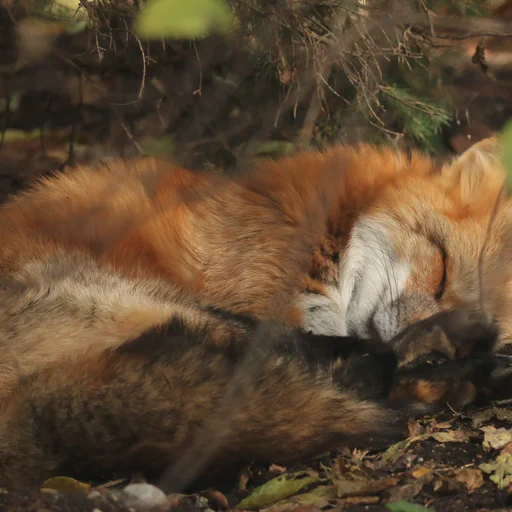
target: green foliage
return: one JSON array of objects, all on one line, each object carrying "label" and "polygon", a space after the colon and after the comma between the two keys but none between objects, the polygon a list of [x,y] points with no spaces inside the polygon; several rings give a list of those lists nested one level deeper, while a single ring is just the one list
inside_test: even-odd
[{"label": "green foliage", "polygon": [[40,14],[59,19],[68,19],[74,17],[78,17],[81,19],[86,18],[87,14],[81,5],[80,0],[36,0],[30,3],[30,13]]},{"label": "green foliage", "polygon": [[415,140],[428,151],[435,152],[439,149],[440,142],[439,138],[442,127],[448,124],[451,118],[450,112],[439,102],[433,99],[419,97],[416,91],[398,86],[393,85],[382,87],[384,95],[383,101],[392,110],[395,120],[399,121],[405,135]]},{"label": "green foliage", "polygon": [[84,9],[79,0],[35,0],[30,5],[30,14],[48,20],[57,20],[63,23],[62,30],[71,35],[84,31],[88,27],[89,19],[87,11]]},{"label": "green foliage", "polygon": [[504,489],[512,483],[512,454],[506,453],[498,456],[493,462],[481,464],[478,466],[482,471],[490,475],[490,480],[496,484],[500,490]]},{"label": "green foliage", "polygon": [[299,473],[285,474],[281,475],[267,482],[261,486],[256,488],[252,493],[238,504],[236,509],[249,510],[264,508],[270,505],[293,495],[305,487],[318,481],[319,477],[317,473],[297,472]]},{"label": "green foliage", "polygon": [[228,32],[232,26],[233,18],[229,5],[223,0],[150,0],[145,8],[140,14],[137,21],[136,30],[139,35],[152,39],[171,38],[199,38],[207,36],[212,32]]},{"label": "green foliage", "polygon": [[407,502],[403,500],[400,500],[394,503],[387,504],[386,507],[390,512],[430,512],[431,510],[419,505],[414,504]]},{"label": "green foliage", "polygon": [[437,13],[442,8],[452,14],[456,14],[466,16],[486,16],[488,13],[488,0],[431,0],[426,3],[427,7]]},{"label": "green foliage", "polygon": [[174,150],[174,139],[172,135],[163,135],[165,136],[154,138],[150,138],[146,140],[141,141],[140,145],[145,155],[159,156],[172,154]]}]

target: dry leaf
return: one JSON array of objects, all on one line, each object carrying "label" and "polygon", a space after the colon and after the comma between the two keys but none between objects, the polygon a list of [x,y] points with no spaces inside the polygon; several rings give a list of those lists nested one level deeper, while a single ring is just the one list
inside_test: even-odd
[{"label": "dry leaf", "polygon": [[450,478],[446,477],[438,477],[434,483],[433,488],[435,492],[444,493],[454,493],[460,491],[460,484],[454,480]]},{"label": "dry leaf", "polygon": [[425,427],[422,426],[418,421],[411,419],[408,423],[409,436],[412,437],[418,436],[425,433]]},{"label": "dry leaf", "polygon": [[475,429],[479,427],[492,418],[495,417],[500,420],[504,421],[508,421],[512,422],[512,410],[505,408],[498,408],[496,407],[477,412],[473,417],[472,421],[472,425]]},{"label": "dry leaf", "polygon": [[434,427],[439,430],[440,429],[449,429],[453,426],[452,425],[449,421],[445,421],[445,422],[436,423],[438,422],[432,422],[432,428],[434,428]]},{"label": "dry leaf", "polygon": [[421,467],[412,472],[412,476],[416,479],[422,478],[423,477],[431,472],[431,469],[427,467],[423,466],[424,467]]},{"label": "dry leaf", "polygon": [[373,495],[396,485],[397,485],[401,477],[395,476],[372,480],[364,478],[351,479],[345,478],[336,478],[335,483],[337,489],[338,497],[339,498],[350,496],[356,496]]},{"label": "dry leaf", "polygon": [[458,430],[454,431],[440,432],[431,433],[431,437],[437,441],[442,443],[451,442],[466,442],[469,440],[469,436],[467,432],[462,430]]},{"label": "dry leaf", "polygon": [[376,504],[380,502],[380,498],[376,496],[356,496],[352,497],[348,497],[337,501],[336,503],[340,505],[344,508],[345,505],[349,506],[352,505],[361,505]]},{"label": "dry leaf", "polygon": [[508,429],[502,428],[497,429],[493,426],[487,426],[480,429],[484,432],[484,436],[483,447],[488,450],[491,449],[500,449],[507,445],[508,443],[512,442],[512,429]]},{"label": "dry leaf", "polygon": [[297,495],[276,503],[270,507],[263,509],[266,512],[279,512],[284,510],[293,508],[294,512],[300,509],[309,509],[310,507],[319,508],[327,507],[332,500],[336,499],[337,493],[335,486],[320,486],[307,493]]},{"label": "dry leaf", "polygon": [[464,484],[470,494],[483,485],[484,481],[483,474],[480,469],[464,468],[457,471],[455,477],[457,481]]},{"label": "dry leaf", "polygon": [[421,492],[423,488],[424,482],[417,480],[402,486],[398,486],[389,490],[389,501],[393,502],[401,500],[407,500],[413,498]]},{"label": "dry leaf", "polygon": [[484,423],[488,421],[495,416],[496,412],[494,408],[484,410],[480,411],[473,415],[472,420],[472,426],[473,428],[477,428],[484,424]]},{"label": "dry leaf", "polygon": [[504,446],[500,453],[501,454],[505,454],[507,453],[512,454],[512,442],[511,442]]},{"label": "dry leaf", "polygon": [[512,422],[512,409],[508,408],[495,408],[496,416],[498,420]]}]

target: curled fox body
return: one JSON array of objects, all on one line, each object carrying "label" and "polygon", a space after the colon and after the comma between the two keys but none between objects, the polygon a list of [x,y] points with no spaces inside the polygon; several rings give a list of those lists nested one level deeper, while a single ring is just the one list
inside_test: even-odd
[{"label": "curled fox body", "polygon": [[[86,473],[93,468],[99,475],[131,468],[158,472],[182,457],[220,407],[240,364],[252,360],[253,381],[230,415],[229,433],[214,462],[228,464],[247,461],[284,462],[342,445],[401,434],[408,414],[394,411],[391,400],[412,397],[431,402],[472,400],[476,391],[467,359],[476,353],[488,353],[507,344],[512,336],[512,307],[509,262],[512,219],[496,142],[488,139],[450,163],[439,164],[424,156],[365,146],[339,147],[264,164],[235,178],[190,171],[152,158],[113,162],[94,168],[83,167],[45,180],[0,207],[0,481],[8,486],[35,483],[56,472]],[[406,365],[435,351],[460,366],[441,381],[432,372],[423,379],[410,380]]]}]

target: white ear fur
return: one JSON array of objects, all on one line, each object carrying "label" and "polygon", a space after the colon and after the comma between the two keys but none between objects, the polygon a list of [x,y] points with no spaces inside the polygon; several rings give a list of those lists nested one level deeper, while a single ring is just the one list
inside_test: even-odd
[{"label": "white ear fur", "polygon": [[453,176],[454,184],[460,188],[461,201],[469,203],[488,193],[493,192],[497,194],[501,188],[506,177],[506,172],[501,160],[501,146],[498,137],[491,137],[478,142],[450,163],[444,166],[443,170],[443,174]]}]

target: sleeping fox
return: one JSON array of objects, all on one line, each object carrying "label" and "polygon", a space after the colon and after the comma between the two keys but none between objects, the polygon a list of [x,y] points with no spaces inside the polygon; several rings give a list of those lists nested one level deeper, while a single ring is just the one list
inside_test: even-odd
[{"label": "sleeping fox", "polygon": [[[511,275],[512,207],[506,192],[498,142],[489,138],[451,162],[439,163],[419,153],[406,154],[389,148],[335,146],[323,152],[305,152],[291,158],[265,162],[236,177],[188,170],[151,158],[113,161],[95,168],[83,167],[43,180],[0,207],[0,485],[36,485],[51,474],[106,475],[135,469],[157,474],[173,463],[178,480],[193,446],[203,447],[205,461],[188,479],[196,478],[208,467],[224,468],[249,461],[287,462],[347,444],[363,445],[403,436],[409,415],[422,409],[416,403],[464,405],[478,396],[480,383],[495,368],[492,353],[510,342],[512,334],[512,279]],[[425,357],[442,356],[441,365],[425,365]]]}]

